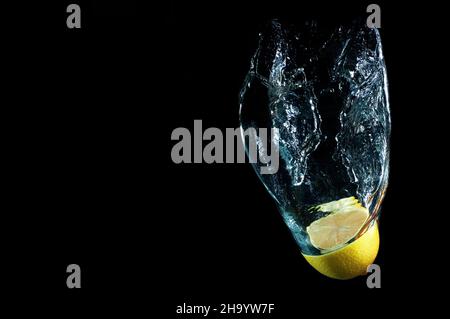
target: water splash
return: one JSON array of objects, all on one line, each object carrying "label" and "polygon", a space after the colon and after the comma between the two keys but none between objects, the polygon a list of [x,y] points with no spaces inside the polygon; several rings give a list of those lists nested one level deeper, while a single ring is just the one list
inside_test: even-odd
[{"label": "water splash", "polygon": [[[311,222],[311,216],[304,213],[311,206],[355,195],[373,215],[377,212],[386,188],[389,168],[389,150],[390,120],[385,63],[383,58],[380,35],[376,29],[370,29],[364,24],[356,23],[331,30],[326,28],[320,29],[316,23],[308,23],[299,29],[287,28],[278,21],[272,21],[265,33],[261,33],[258,48],[253,58],[240,95],[240,112],[241,128],[245,130],[250,127],[278,127],[279,135],[275,136],[279,141],[280,166],[277,174],[263,175],[258,174],[261,163],[254,164],[257,173],[268,190],[275,199],[286,222],[298,240],[303,241],[305,227]],[[308,246],[301,249],[308,250]]]}]

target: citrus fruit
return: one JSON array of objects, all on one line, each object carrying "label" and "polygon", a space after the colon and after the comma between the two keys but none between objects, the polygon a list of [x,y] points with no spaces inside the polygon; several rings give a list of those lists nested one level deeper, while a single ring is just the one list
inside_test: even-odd
[{"label": "citrus fruit", "polygon": [[364,234],[352,242],[350,242],[361,230],[365,225],[369,217],[369,212],[355,198],[351,197],[317,206],[318,210],[329,212],[329,214],[313,222],[306,228],[311,244],[321,251],[321,255],[304,255],[307,261],[317,270],[321,273],[329,277],[337,279],[349,279],[367,273],[367,267],[372,264],[377,254],[379,246],[379,240],[378,227],[375,221]]}]

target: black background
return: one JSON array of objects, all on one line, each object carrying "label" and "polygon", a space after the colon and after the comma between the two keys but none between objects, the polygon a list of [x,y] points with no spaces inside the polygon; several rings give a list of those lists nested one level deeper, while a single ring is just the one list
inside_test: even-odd
[{"label": "black background", "polygon": [[[10,61],[16,70],[9,83],[18,90],[13,91],[17,125],[10,135],[21,140],[15,146],[15,183],[10,185],[14,200],[14,224],[20,232],[14,237],[19,248],[10,263],[22,271],[15,287],[22,291],[38,290],[47,301],[64,307],[58,314],[77,313],[89,308],[94,315],[110,312],[158,314],[158,318],[175,317],[176,306],[184,302],[194,304],[247,303],[277,303],[277,317],[289,318],[285,314],[303,315],[306,311],[344,313],[348,304],[361,306],[360,311],[381,303],[387,305],[397,301],[396,295],[416,296],[414,291],[421,283],[440,281],[435,272],[424,275],[418,254],[427,252],[416,224],[419,214],[428,204],[415,200],[427,191],[426,178],[418,167],[419,157],[431,147],[421,136],[420,131],[436,129],[420,111],[429,107],[432,99],[427,88],[418,86],[418,82],[429,82],[431,35],[437,30],[436,6],[417,7],[377,1],[381,8],[381,33],[387,67],[392,118],[392,150],[390,183],[380,219],[381,247],[376,261],[382,268],[382,289],[367,289],[365,276],[347,281],[335,281],[322,276],[307,264],[278,213],[275,204],[257,178],[249,164],[173,164],[170,157],[172,130],[178,127],[193,128],[193,119],[203,119],[203,127],[238,127],[238,94],[257,44],[257,34],[272,17],[292,21],[315,18],[324,23],[334,23],[358,16],[366,16],[367,2],[316,2],[302,1],[235,4],[231,3],[142,5],[136,1],[78,1],[82,9],[82,29],[66,29],[66,1],[56,3],[22,9],[23,14],[12,26],[25,32],[13,38],[17,53]],[[66,266],[72,263],[80,264],[82,271],[82,290],[66,288]],[[27,275],[34,272],[31,286]]]}]

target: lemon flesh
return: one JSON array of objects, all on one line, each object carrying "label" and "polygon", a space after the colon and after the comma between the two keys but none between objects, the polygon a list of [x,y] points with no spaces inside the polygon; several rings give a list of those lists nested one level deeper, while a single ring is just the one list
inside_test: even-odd
[{"label": "lemon flesh", "polygon": [[315,221],[309,226],[306,229],[310,239],[311,244],[318,249],[323,250],[330,250],[346,243],[354,237],[359,232],[369,216],[369,213],[367,209],[363,207],[355,207],[351,206],[349,207],[341,208],[336,212]]}]

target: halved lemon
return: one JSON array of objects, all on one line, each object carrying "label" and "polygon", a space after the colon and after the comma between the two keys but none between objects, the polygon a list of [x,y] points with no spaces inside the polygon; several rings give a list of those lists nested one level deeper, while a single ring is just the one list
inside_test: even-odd
[{"label": "halved lemon", "polygon": [[320,211],[330,212],[327,216],[321,218],[311,223],[306,229],[310,239],[311,244],[322,252],[322,255],[304,255],[307,261],[317,270],[321,273],[329,277],[337,279],[349,279],[367,273],[367,268],[375,259],[378,252],[379,244],[379,236],[377,223],[375,222],[366,230],[364,234],[349,244],[347,243],[351,240],[360,232],[365,225],[369,217],[369,212],[353,197],[347,198],[317,206]]}]

